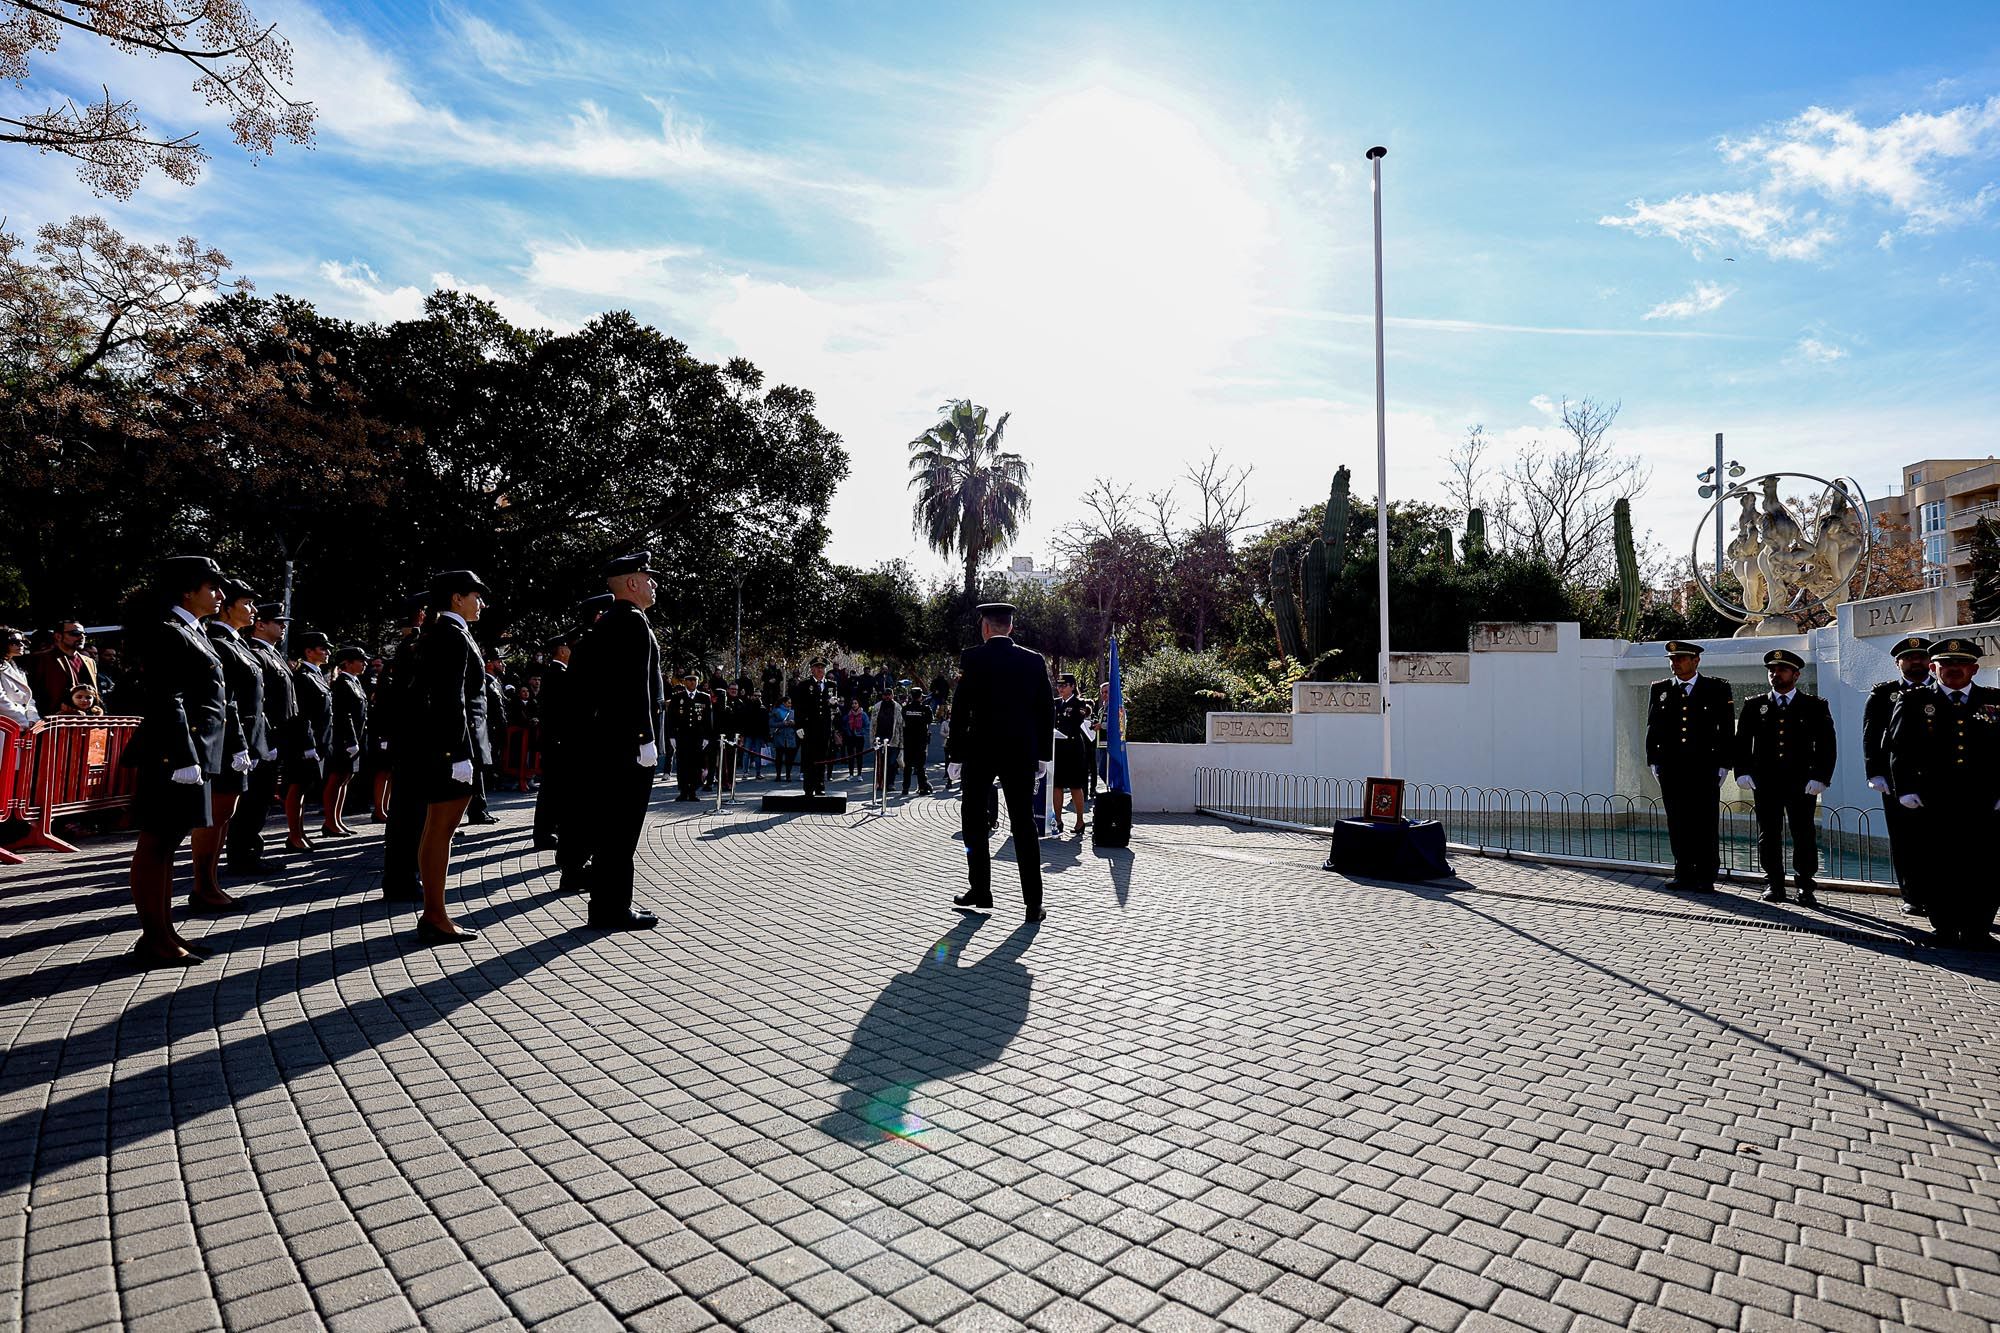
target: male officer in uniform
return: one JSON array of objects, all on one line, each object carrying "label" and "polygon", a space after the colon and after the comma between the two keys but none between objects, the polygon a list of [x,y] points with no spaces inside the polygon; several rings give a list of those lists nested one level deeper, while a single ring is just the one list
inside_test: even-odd
[{"label": "male officer in uniform", "polygon": [[1892,650],[1899,672],[1897,679],[1877,683],[1871,690],[1863,712],[1862,739],[1864,769],[1869,787],[1881,795],[1886,835],[1889,841],[1891,861],[1906,915],[1924,915],[1927,908],[1917,890],[1914,870],[1918,855],[1912,813],[1904,808],[1891,790],[1889,757],[1886,743],[1889,724],[1895,702],[1906,692],[1931,688],[1930,642],[1919,635],[1901,639]]},{"label": "male officer in uniform", "polygon": [[[601,571],[617,602],[581,638],[573,659],[572,730],[568,737],[581,763],[572,772],[588,784],[587,805],[573,825],[587,843],[589,922],[595,928],[617,930],[652,929],[658,921],[652,912],[632,907],[635,854],[643,829],[657,763],[663,688],[659,646],[646,613],[658,594],[647,551],[643,550],[608,561]],[[567,828],[561,839],[565,852],[573,838]]]},{"label": "male officer in uniform", "polygon": [[1893,707],[1888,736],[1892,789],[1903,807],[1914,813],[1919,891],[1941,944],[1989,948],[1996,900],[1995,877],[1976,868],[1992,847],[2000,813],[2000,689],[1973,684],[1979,661],[1978,645],[1969,638],[1951,637],[1934,642],[1931,649],[1936,688],[1903,692]]},{"label": "male officer in uniform", "polygon": [[287,663],[277,646],[290,619],[280,602],[258,603],[255,622],[243,645],[250,650],[263,678],[263,748],[256,765],[245,779],[244,790],[230,819],[227,840],[228,867],[233,874],[258,875],[277,868],[264,854],[262,829],[281,781],[280,748],[290,734],[297,709],[295,690]]},{"label": "male officer in uniform", "polygon": [[706,747],[710,739],[717,734],[714,701],[699,685],[700,677],[698,671],[688,670],[682,675],[682,688],[671,697],[666,707],[667,727],[674,742],[678,783],[677,802],[698,800]]},{"label": "male officer in uniform", "polygon": [[540,696],[539,751],[540,782],[533,820],[533,846],[535,850],[558,850],[562,816],[560,805],[565,798],[562,745],[566,716],[564,710],[570,706],[567,694],[569,663],[572,655],[571,638],[565,634],[556,636],[543,644],[548,660],[543,670]]},{"label": "male officer in uniform", "polygon": [[1673,674],[1651,686],[1645,747],[1647,762],[1660,784],[1675,868],[1668,889],[1701,892],[1712,890],[1719,867],[1719,789],[1731,763],[1733,743],[1732,693],[1726,681],[1699,675],[1700,643],[1670,641],[1666,646]]},{"label": "male officer in uniform", "polygon": [[961,681],[955,695],[947,759],[962,766],[961,832],[968,860],[969,891],[953,900],[960,907],[992,908],[991,867],[982,797],[997,778],[1005,798],[1023,895],[1026,922],[1044,921],[1040,849],[1032,798],[1038,766],[1049,757],[1054,728],[1054,704],[1044,657],[1013,642],[1011,635],[1014,607],[1006,602],[980,605],[982,643],[961,654]]},{"label": "male officer in uniform", "polygon": [[1815,817],[1818,798],[1831,780],[1836,763],[1836,742],[1830,709],[1825,700],[1796,688],[1804,659],[1787,649],[1774,649],[1763,656],[1771,684],[1770,692],[1747,699],[1738,722],[1734,765],[1739,787],[1752,792],[1759,833],[1759,859],[1769,887],[1763,901],[1785,902],[1784,827],[1790,825],[1795,876],[1801,905],[1816,906],[1814,879],[1818,866]]},{"label": "male officer in uniform", "polygon": [[419,642],[428,617],[429,591],[406,594],[403,603],[406,624],[396,645],[386,654],[385,678],[379,690],[377,708],[384,710],[378,725],[387,742],[392,777],[384,843],[383,898],[394,902],[423,902],[418,856],[428,812],[424,775],[428,749],[417,740],[423,725],[423,704],[419,682]]},{"label": "male officer in uniform", "polygon": [[826,679],[826,658],[815,657],[810,661],[810,678],[797,683],[791,692],[800,742],[801,773],[806,796],[824,795],[828,779],[828,736],[839,702],[838,690]]},{"label": "male officer in uniform", "polygon": [[928,795],[932,790],[928,779],[927,763],[933,714],[926,696],[910,687],[903,709],[904,764],[902,794],[906,796],[910,793],[910,785],[913,775],[919,785],[919,794]]}]

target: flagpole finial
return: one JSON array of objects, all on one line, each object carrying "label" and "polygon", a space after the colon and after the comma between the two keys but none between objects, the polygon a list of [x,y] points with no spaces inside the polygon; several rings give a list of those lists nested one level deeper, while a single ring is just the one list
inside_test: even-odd
[{"label": "flagpole finial", "polygon": [[1369,149],[1365,155],[1368,160],[1375,160],[1385,157],[1388,150],[1382,146],[1374,146]]}]

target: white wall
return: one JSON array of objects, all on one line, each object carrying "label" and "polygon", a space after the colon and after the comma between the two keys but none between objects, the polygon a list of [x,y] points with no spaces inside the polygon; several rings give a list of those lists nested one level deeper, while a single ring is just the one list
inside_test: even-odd
[{"label": "white wall", "polygon": [[[1389,691],[1395,774],[1415,782],[1567,792],[1657,795],[1657,786],[1643,763],[1643,739],[1647,686],[1667,673],[1663,644],[1583,639],[1577,624],[1564,623],[1554,653],[1473,653],[1466,685],[1397,685]],[[1704,640],[1703,672],[1729,680],[1738,703],[1768,687],[1761,657],[1773,647],[1788,647],[1808,660],[1803,686],[1830,700],[1840,759],[1827,804],[1865,806],[1877,803],[1861,772],[1860,725],[1868,689],[1896,671],[1889,652],[1899,635],[1860,637],[1853,632],[1854,607],[1843,606],[1837,624],[1807,634],[1770,638]],[[1130,745],[1135,810],[1192,811],[1195,771],[1200,766],[1357,778],[1375,776],[1381,768],[1381,717],[1369,715],[1294,715],[1291,744]],[[1965,627],[1945,632],[1983,636],[1982,643],[2000,654],[2000,629]],[[1731,781],[1723,794],[1731,800],[1741,796]]]}]

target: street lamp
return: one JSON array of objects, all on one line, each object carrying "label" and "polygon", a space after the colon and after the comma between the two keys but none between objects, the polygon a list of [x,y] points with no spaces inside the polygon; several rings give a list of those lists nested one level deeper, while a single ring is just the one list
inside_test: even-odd
[{"label": "street lamp", "polygon": [[[1698,492],[1701,498],[1710,499],[1727,489],[1728,482],[1742,476],[1745,471],[1744,466],[1735,460],[1725,460],[1723,456],[1723,434],[1718,432],[1715,437],[1715,465],[1695,474],[1701,485]],[[1723,505],[1716,507],[1715,576],[1719,579],[1723,568],[1724,554],[1724,518]]]}]

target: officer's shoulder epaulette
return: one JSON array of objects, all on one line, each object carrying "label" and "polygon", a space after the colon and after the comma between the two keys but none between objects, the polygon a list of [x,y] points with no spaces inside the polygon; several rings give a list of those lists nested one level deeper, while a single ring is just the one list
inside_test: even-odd
[{"label": "officer's shoulder epaulette", "polygon": [[1880,681],[1872,687],[1870,691],[1871,696],[1885,694],[1897,691],[1903,686],[1903,682],[1896,680]]}]

